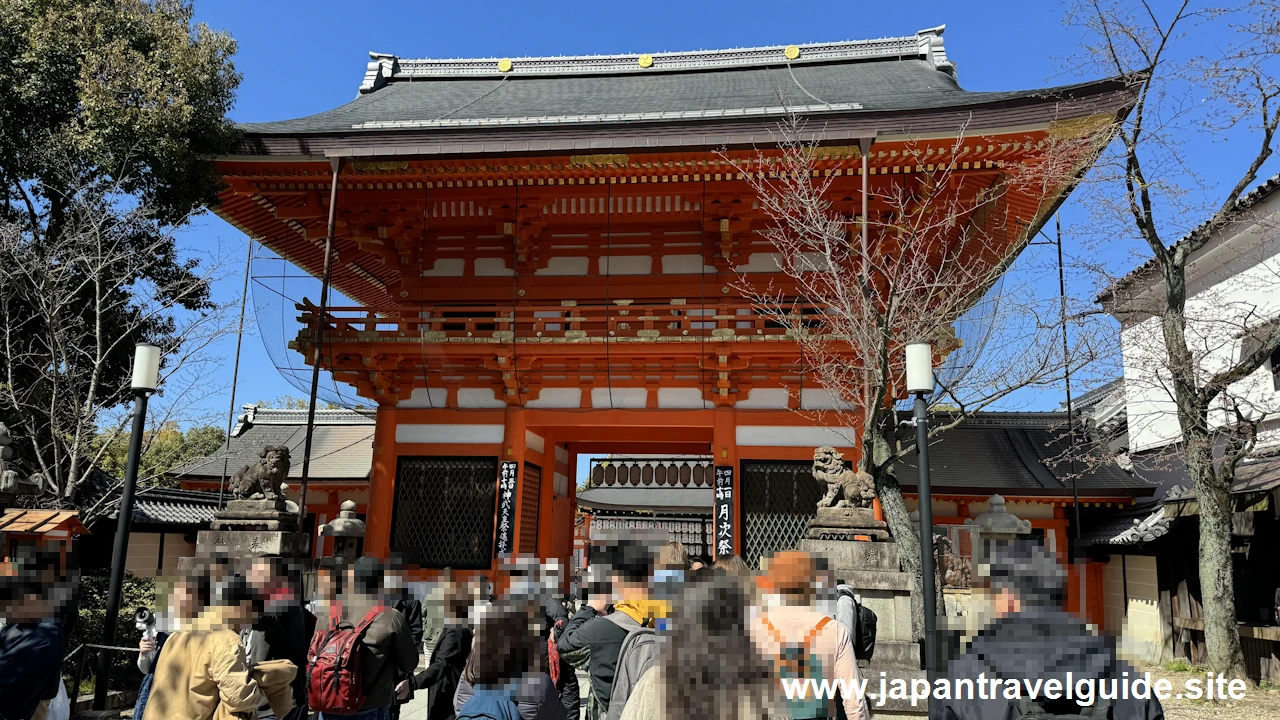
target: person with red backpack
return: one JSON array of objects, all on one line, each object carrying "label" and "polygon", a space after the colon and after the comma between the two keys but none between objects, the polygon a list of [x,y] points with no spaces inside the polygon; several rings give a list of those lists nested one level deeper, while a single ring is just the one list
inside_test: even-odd
[{"label": "person with red backpack", "polygon": [[336,718],[351,720],[389,720],[396,674],[409,675],[418,667],[418,653],[403,615],[381,603],[382,565],[376,558],[360,558],[349,569],[346,586],[347,592],[339,614],[335,613],[316,632],[320,639],[312,644],[308,664],[308,698],[310,709],[318,711],[321,720]]}]

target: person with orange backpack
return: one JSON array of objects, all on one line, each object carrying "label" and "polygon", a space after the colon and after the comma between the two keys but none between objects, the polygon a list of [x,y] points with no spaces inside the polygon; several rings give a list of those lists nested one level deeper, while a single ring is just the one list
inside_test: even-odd
[{"label": "person with orange backpack", "polygon": [[389,720],[396,675],[410,675],[418,665],[418,654],[409,629],[402,615],[381,602],[382,566],[378,559],[365,557],[358,560],[350,567],[346,586],[347,592],[340,613],[335,613],[316,632],[323,633],[318,642],[313,642],[308,659],[308,700],[311,710],[318,711],[321,720],[340,718],[347,720]]},{"label": "person with orange backpack", "polygon": [[[786,551],[773,556],[757,584],[764,598],[764,606],[750,625],[752,641],[762,654],[772,662],[775,680],[847,680],[851,687],[859,683],[859,675],[852,640],[848,631],[843,625],[814,607],[816,565],[812,556],[802,551]],[[811,692],[806,698],[783,698],[791,717],[798,720],[836,717],[835,700],[815,697]],[[864,697],[842,697],[843,709],[848,720],[867,720],[870,716]]]}]

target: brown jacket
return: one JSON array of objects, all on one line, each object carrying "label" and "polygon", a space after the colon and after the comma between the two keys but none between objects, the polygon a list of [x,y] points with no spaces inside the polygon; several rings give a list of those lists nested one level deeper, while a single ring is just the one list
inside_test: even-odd
[{"label": "brown jacket", "polygon": [[[368,710],[391,706],[396,676],[411,676],[418,666],[418,651],[414,646],[409,627],[400,613],[389,607],[380,607],[381,613],[370,625],[364,635],[360,661],[360,668],[366,700],[362,710]],[[350,607],[345,614],[346,619],[354,625],[358,625],[368,611],[367,607]],[[325,632],[324,628],[317,626],[317,632]]]},{"label": "brown jacket", "polygon": [[210,720],[218,710],[224,713],[255,712],[265,697],[249,673],[239,635],[221,623],[217,613],[209,611],[193,623],[193,629],[176,632],[170,635],[156,663],[152,689],[143,720],[168,720],[172,718],[195,720]]}]

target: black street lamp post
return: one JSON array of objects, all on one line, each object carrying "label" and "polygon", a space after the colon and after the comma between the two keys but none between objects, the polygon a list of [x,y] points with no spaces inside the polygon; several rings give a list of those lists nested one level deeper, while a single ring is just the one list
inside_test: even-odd
[{"label": "black street lamp post", "polygon": [[925,670],[930,683],[936,678],[936,632],[937,618],[934,557],[933,548],[931,491],[928,458],[928,417],[925,396],[933,391],[932,347],[929,343],[918,342],[906,345],[906,376],[908,393],[915,395],[913,424],[916,430],[916,442],[918,477],[918,494],[924,623],[925,627]]},{"label": "black street lamp post", "polygon": [[[139,343],[135,349],[131,388],[135,398],[135,405],[128,458],[118,514],[117,530],[115,535],[108,598],[101,645],[114,646],[116,632],[139,463],[145,424],[148,398],[157,388],[160,357],[160,347],[147,343]],[[93,704],[93,710],[104,710],[108,694],[108,680],[112,651],[100,648]]]}]

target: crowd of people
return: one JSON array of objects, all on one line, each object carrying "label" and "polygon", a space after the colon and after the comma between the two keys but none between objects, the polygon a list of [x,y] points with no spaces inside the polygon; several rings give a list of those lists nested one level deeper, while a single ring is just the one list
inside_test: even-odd
[{"label": "crowd of people", "polygon": [[[737,555],[699,563],[678,543],[658,544],[631,536],[593,547],[592,564],[580,593],[563,594],[568,581],[558,563],[519,557],[502,562],[498,581],[450,572],[425,595],[403,561],[323,559],[307,593],[299,564],[276,557],[255,558],[246,565],[219,558],[199,563],[172,582],[153,627],[140,641],[137,666],[143,677],[133,716],[136,720],[255,718],[259,720],[382,720],[413,715],[413,720],[610,720],[814,718],[869,719],[872,710],[860,693],[791,697],[781,690],[786,679],[844,679],[856,686],[860,676],[856,621],[837,609],[837,581],[821,558],[795,551],[778,553],[753,572]],[[952,664],[951,673],[1052,674],[1062,671],[1119,673],[1124,668],[1109,645],[1060,610],[1063,577],[1057,564],[1037,545],[1003,549],[984,578],[995,624]],[[0,581],[0,667],[21,671],[0,673],[0,719],[44,719],[58,682],[65,627],[50,599],[48,579],[32,569]],[[993,698],[933,702],[931,716],[945,720],[1022,717],[1028,707]],[[1112,720],[1160,720],[1159,702],[1127,700],[1106,710]],[[1089,639],[1064,643],[1045,641],[1065,633]],[[579,688],[578,670],[587,677],[587,688]]]}]

